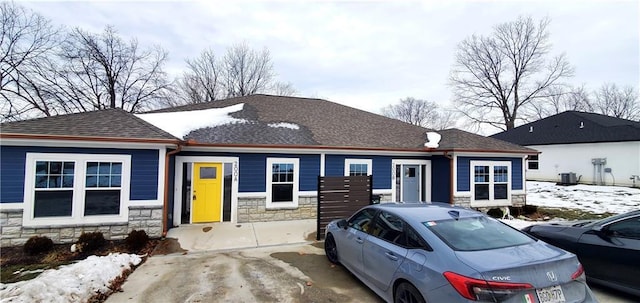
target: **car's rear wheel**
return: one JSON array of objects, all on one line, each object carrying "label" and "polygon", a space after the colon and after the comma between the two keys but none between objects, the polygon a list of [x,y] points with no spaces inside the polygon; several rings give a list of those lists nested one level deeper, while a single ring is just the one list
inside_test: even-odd
[{"label": "car's rear wheel", "polygon": [[394,303],[425,303],[425,300],[417,289],[411,284],[406,282],[403,282],[397,286],[395,293],[394,299]]},{"label": "car's rear wheel", "polygon": [[325,253],[330,262],[337,264],[339,263],[338,257],[338,253],[336,243],[334,238],[332,234],[328,234],[325,240],[324,245]]}]

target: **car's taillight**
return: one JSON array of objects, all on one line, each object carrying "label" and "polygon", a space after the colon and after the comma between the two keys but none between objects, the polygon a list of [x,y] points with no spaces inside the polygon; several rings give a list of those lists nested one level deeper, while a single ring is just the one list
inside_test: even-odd
[{"label": "car's taillight", "polygon": [[587,279],[585,279],[585,274],[583,266],[580,264],[577,270],[571,275],[571,279],[574,280],[579,280],[583,281]]},{"label": "car's taillight", "polygon": [[460,295],[468,299],[473,300],[500,301],[505,299],[516,293],[526,289],[533,289],[533,285],[526,283],[521,283],[499,282],[489,281],[467,277],[453,272],[445,272],[444,276]]}]

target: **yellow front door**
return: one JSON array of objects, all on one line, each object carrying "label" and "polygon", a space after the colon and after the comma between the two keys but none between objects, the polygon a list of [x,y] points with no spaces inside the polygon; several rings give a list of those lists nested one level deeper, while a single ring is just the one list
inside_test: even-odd
[{"label": "yellow front door", "polygon": [[192,203],[192,223],[213,222],[217,222],[221,221],[221,217],[222,209],[221,205],[222,197],[222,188],[223,172],[221,163],[194,163],[194,175]]}]

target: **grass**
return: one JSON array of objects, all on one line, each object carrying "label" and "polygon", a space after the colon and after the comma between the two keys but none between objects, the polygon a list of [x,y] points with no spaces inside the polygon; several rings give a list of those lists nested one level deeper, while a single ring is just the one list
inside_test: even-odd
[{"label": "grass", "polygon": [[583,210],[577,209],[564,208],[560,208],[538,207],[536,213],[530,215],[530,219],[534,219],[547,217],[554,218],[563,218],[569,220],[587,220],[600,219],[608,217],[614,215],[614,213],[595,213]]}]

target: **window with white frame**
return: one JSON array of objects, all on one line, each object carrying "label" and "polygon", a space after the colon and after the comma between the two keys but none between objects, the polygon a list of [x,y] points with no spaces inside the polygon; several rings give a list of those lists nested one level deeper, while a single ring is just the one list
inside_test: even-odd
[{"label": "window with white frame", "polygon": [[372,175],[372,159],[345,159],[345,167],[344,176],[367,176]]},{"label": "window with white frame", "polygon": [[58,154],[28,153],[26,158],[25,177],[25,200],[24,225],[31,226],[57,224],[66,224],[116,222],[126,221],[126,203],[128,202],[131,155]]},{"label": "window with white frame", "polygon": [[298,207],[299,176],[299,158],[267,158],[267,198],[266,207],[269,208],[292,207]]},{"label": "window with white frame", "polygon": [[511,180],[510,175],[511,167],[511,163],[507,161],[471,161],[472,173],[472,189],[472,197],[474,201],[506,201],[510,199],[509,191]]},{"label": "window with white frame", "polygon": [[539,156],[537,155],[530,155],[528,158],[527,162],[527,166],[529,170],[538,170],[539,168]]}]

